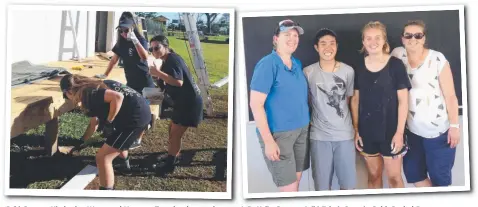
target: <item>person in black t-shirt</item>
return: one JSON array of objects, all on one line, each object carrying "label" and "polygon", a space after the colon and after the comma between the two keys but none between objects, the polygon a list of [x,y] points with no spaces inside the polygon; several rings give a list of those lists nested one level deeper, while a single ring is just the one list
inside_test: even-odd
[{"label": "person in black t-shirt", "polygon": [[194,81],[188,68],[184,60],[169,47],[168,39],[164,35],[159,35],[152,38],[150,42],[150,50],[155,58],[160,58],[163,62],[160,68],[155,63],[150,68],[151,75],[158,77],[164,85],[159,87],[164,87],[165,93],[171,97],[172,103],[167,102],[167,99],[163,100],[162,109],[167,105],[172,105],[173,110],[172,119],[169,129],[169,137],[168,156],[165,161],[160,166],[163,170],[161,171],[166,173],[174,171],[174,165],[180,152],[181,144],[181,138],[188,127],[197,127],[203,117],[203,103],[199,88]]},{"label": "person in black t-shirt", "polygon": [[130,15],[123,15],[120,19],[119,25],[117,28],[118,34],[118,38],[116,43],[112,50],[114,54],[110,61],[106,71],[103,75],[98,75],[99,78],[107,78],[115,64],[117,64],[119,57],[123,60],[125,75],[127,81],[127,85],[141,94],[144,87],[155,87],[151,74],[150,75],[147,61],[148,53],[148,41],[140,34],[131,13]]},{"label": "person in black t-shirt", "polygon": [[[121,17],[117,28],[118,34],[118,38],[116,43],[112,50],[114,53],[104,74],[95,76],[98,78],[107,78],[113,67],[117,64],[119,59],[122,58],[127,85],[141,94],[144,87],[156,87],[149,71],[147,60],[148,54],[148,41],[143,37],[139,31],[131,13],[132,12],[124,12]],[[132,149],[140,146],[141,140],[137,140],[132,146]]]},{"label": "person in black t-shirt", "polygon": [[387,42],[387,38],[385,25],[379,22],[370,22],[362,29],[362,34],[363,46],[362,50],[366,55],[361,64],[357,67],[354,89],[354,95],[352,99],[352,107],[353,123],[355,130],[355,144],[357,149],[364,155],[368,172],[368,188],[383,188],[382,177],[383,167],[386,168],[389,186],[393,188],[404,187],[404,183],[402,177],[402,160],[403,156],[407,151],[406,141],[404,137],[405,124],[408,113],[408,91],[411,87],[405,67],[401,60],[389,55],[390,47]]},{"label": "person in black t-shirt", "polygon": [[60,85],[65,98],[71,100],[76,106],[80,103],[81,109],[91,118],[88,126],[83,136],[83,139],[89,139],[97,129],[100,122],[105,123],[102,129],[106,141],[96,154],[96,160],[99,171],[100,183],[100,190],[114,189],[114,173],[112,163],[115,158],[119,156],[125,160],[128,166],[128,150],[135,140],[141,137],[151,120],[151,113],[149,105],[144,97],[132,88],[112,80],[101,80],[78,75],[65,75],[61,80]]}]

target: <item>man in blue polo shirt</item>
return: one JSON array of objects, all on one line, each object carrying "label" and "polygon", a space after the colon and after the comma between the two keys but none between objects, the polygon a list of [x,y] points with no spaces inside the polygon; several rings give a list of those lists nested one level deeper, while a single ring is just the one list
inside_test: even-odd
[{"label": "man in blue polo shirt", "polygon": [[299,35],[303,35],[303,29],[297,24],[290,20],[285,20],[280,22],[273,37],[274,50],[268,55],[262,58],[255,67],[250,87],[251,89],[250,106],[257,126],[257,132],[267,166],[272,175],[274,183],[278,186],[280,191],[298,191],[298,185],[303,171],[309,167],[308,154],[308,130],[310,118],[308,103],[308,87],[307,82],[302,70],[302,63],[291,55],[297,48],[299,40]]}]

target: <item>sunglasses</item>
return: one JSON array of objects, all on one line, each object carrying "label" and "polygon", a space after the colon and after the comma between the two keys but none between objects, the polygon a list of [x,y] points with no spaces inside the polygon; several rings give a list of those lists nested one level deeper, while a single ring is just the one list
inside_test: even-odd
[{"label": "sunglasses", "polygon": [[412,39],[414,37],[418,40],[423,38],[425,35],[424,33],[417,33],[413,34],[409,33],[406,33],[402,36],[406,39]]},{"label": "sunglasses", "polygon": [[148,49],[150,52],[157,51],[160,49],[160,46],[154,46],[156,47],[151,47]]},{"label": "sunglasses", "polygon": [[121,33],[128,33],[129,32],[129,28],[118,28],[118,31]]},{"label": "sunglasses", "polygon": [[279,21],[279,26],[282,27],[289,27],[296,26],[300,26],[300,25],[296,23],[291,20],[284,20],[280,22]]}]

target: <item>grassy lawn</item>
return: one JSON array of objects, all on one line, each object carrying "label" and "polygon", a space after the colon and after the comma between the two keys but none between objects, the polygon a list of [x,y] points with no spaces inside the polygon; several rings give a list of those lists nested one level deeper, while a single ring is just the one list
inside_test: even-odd
[{"label": "grassy lawn", "polygon": [[[183,137],[182,154],[182,159],[175,172],[167,177],[157,176],[151,167],[160,156],[164,156],[167,152],[168,137],[167,132],[169,120],[158,120],[154,130],[147,131],[143,138],[142,147],[130,151],[132,167],[142,171],[124,172],[115,167],[115,187],[119,190],[185,191],[226,192],[226,180],[227,171],[226,167],[227,143],[227,118],[217,117],[205,118],[197,129],[188,129]],[[42,125],[19,136],[11,139],[10,182],[10,188],[55,189],[60,188],[88,164],[95,166],[95,154],[104,142],[103,138],[97,133],[86,143],[90,146],[72,155],[66,155],[59,153],[54,156],[43,156],[43,134],[46,126]],[[202,47],[211,84],[228,75],[229,44],[222,44],[202,43]],[[77,111],[73,111],[60,116],[60,131],[59,146],[72,146],[82,142],[80,139],[88,123],[88,118]],[[228,84],[219,89],[211,89],[210,94],[216,115],[228,113]],[[195,79],[195,74],[186,48],[188,47],[184,40],[169,37],[170,45],[175,51],[185,59]],[[96,189],[98,185],[98,176],[85,189]],[[114,160],[114,166],[120,164],[119,160]]]}]

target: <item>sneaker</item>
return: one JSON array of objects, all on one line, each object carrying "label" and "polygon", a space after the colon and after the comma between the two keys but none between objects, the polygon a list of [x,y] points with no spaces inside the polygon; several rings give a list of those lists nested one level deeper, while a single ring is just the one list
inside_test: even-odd
[{"label": "sneaker", "polygon": [[176,157],[172,156],[169,156],[163,160],[164,161],[155,166],[156,172],[157,174],[161,176],[165,176],[173,173],[177,164],[178,159]]},{"label": "sneaker", "polygon": [[136,139],[130,147],[129,150],[135,149],[141,147],[141,141],[137,140]]}]

